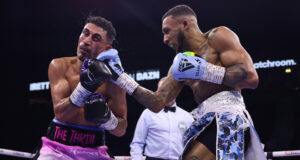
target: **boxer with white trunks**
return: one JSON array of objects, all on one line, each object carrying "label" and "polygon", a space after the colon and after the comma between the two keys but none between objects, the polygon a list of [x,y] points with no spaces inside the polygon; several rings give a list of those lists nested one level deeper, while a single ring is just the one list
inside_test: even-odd
[{"label": "boxer with white trunks", "polygon": [[[155,93],[141,86],[126,74],[121,66],[119,58],[117,54],[106,56],[102,59],[107,63],[113,75],[112,80],[118,85],[123,88],[139,102],[154,112],[159,112],[164,106],[167,103],[179,94],[185,84],[193,90],[195,100],[198,102],[199,106],[195,113],[197,120],[187,131],[185,136],[186,148],[180,159],[189,160],[193,159],[210,160],[216,159],[221,160],[266,160],[262,148],[250,117],[245,107],[241,93],[241,89],[255,89],[259,82],[257,73],[254,67],[251,57],[241,44],[238,37],[233,31],[226,27],[222,26],[214,28],[204,34],[199,28],[196,15],[192,9],[186,5],[179,5],[172,8],[165,13],[162,19],[162,30],[164,38],[164,43],[174,49],[177,54],[174,59],[166,79]],[[249,154],[245,155],[244,147]],[[250,134],[250,138],[247,138],[247,134]]]}]

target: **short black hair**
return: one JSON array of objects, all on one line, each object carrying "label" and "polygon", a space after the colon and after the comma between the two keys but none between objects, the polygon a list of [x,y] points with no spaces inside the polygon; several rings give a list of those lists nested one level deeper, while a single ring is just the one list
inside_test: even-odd
[{"label": "short black hair", "polygon": [[178,5],[170,9],[163,15],[162,20],[163,20],[168,16],[175,16],[173,17],[184,15],[191,15],[197,17],[194,11],[193,10],[193,9],[186,5]]},{"label": "short black hair", "polygon": [[99,28],[100,26],[103,30],[107,31],[107,36],[108,40],[112,43],[115,39],[116,35],[116,31],[111,21],[108,20],[100,16],[95,16],[89,15],[86,20],[86,23],[84,24],[91,23],[92,23],[98,26]]}]

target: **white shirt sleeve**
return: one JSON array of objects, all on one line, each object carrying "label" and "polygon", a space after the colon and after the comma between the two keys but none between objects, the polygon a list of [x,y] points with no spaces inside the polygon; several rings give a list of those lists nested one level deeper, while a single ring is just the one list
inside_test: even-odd
[{"label": "white shirt sleeve", "polygon": [[133,139],[130,145],[130,151],[131,159],[134,160],[142,160],[143,158],[143,151],[145,144],[147,134],[148,130],[147,119],[146,121],[147,114],[147,110],[148,109],[144,110],[139,119],[137,123]]}]

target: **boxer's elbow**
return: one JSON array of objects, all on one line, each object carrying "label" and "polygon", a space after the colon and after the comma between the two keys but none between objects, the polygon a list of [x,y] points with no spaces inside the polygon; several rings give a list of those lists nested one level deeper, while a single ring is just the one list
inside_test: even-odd
[{"label": "boxer's elbow", "polygon": [[120,137],[121,137],[125,135],[128,124],[127,120],[120,118],[118,118],[119,123],[118,124],[117,128],[116,128],[113,130],[109,130],[110,133],[115,136]]},{"label": "boxer's elbow", "polygon": [[[230,87],[231,84],[231,87],[235,88],[244,89],[248,88],[249,89],[256,89],[258,85],[259,81],[258,76],[254,68],[250,67],[247,67],[243,65],[237,65],[231,68],[232,70],[228,70],[229,72],[228,77],[232,76],[230,77],[232,78],[228,78],[228,83]],[[232,72],[232,75],[230,75],[230,71]]]},{"label": "boxer's elbow", "polygon": [[126,131],[128,125],[127,120],[124,120],[123,125],[120,130],[118,134],[115,136],[120,137],[121,137],[125,135]]},{"label": "boxer's elbow", "polygon": [[78,111],[81,112],[83,111],[83,107],[76,107],[72,104],[71,104],[69,99],[67,98],[65,98],[57,102],[53,102],[54,116],[55,114],[56,119],[60,121],[61,122],[65,122],[69,120],[70,118],[74,117],[74,115],[78,114]]},{"label": "boxer's elbow", "polygon": [[257,73],[255,69],[253,64],[251,62],[250,67],[247,67],[247,76],[248,88],[251,89],[256,89],[258,86],[259,82],[259,78]]},{"label": "boxer's elbow", "polygon": [[156,93],[156,98],[152,100],[154,101],[150,102],[149,101],[147,108],[151,111],[155,113],[157,113],[161,111],[167,103],[167,99],[166,98],[162,98],[162,95]]},{"label": "boxer's elbow", "polygon": [[126,129],[122,130],[120,130],[120,131],[115,133],[114,135],[118,137],[121,137],[125,135],[126,131]]},{"label": "boxer's elbow", "polygon": [[248,80],[248,88],[251,89],[256,89],[257,88],[259,83],[259,79],[257,75],[256,73],[256,75],[252,75]]},{"label": "boxer's elbow", "polygon": [[164,104],[165,104],[167,103],[165,103],[161,102],[157,103],[150,105],[145,106],[151,111],[155,113],[157,113],[161,111],[164,106]]},{"label": "boxer's elbow", "polygon": [[109,131],[111,134],[117,137],[121,137],[125,135],[126,131],[127,130],[113,130]]},{"label": "boxer's elbow", "polygon": [[252,89],[256,89],[258,85],[259,81],[258,75],[255,69],[253,68],[248,67],[250,68],[247,70],[247,76],[246,80],[247,86],[246,88]]},{"label": "boxer's elbow", "polygon": [[62,113],[60,109],[56,108],[54,108],[54,112],[55,118],[59,121],[63,123],[67,121],[67,117]]},{"label": "boxer's elbow", "polygon": [[71,116],[72,118],[73,113],[69,111],[66,107],[57,105],[58,106],[54,106],[54,114],[57,120],[59,120],[59,121],[64,123],[65,122],[69,120],[70,118]]},{"label": "boxer's elbow", "polygon": [[248,74],[247,78],[242,81],[242,82],[238,84],[236,88],[243,89],[256,89],[259,83],[259,79],[257,75],[258,74],[249,73]]}]

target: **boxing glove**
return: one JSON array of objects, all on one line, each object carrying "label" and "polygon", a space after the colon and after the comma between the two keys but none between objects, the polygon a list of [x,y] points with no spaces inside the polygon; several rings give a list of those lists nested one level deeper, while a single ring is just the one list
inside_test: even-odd
[{"label": "boxing glove", "polygon": [[70,100],[72,104],[76,106],[81,107],[83,106],[85,100],[105,82],[111,79],[112,74],[104,62],[94,59],[86,59],[83,64],[81,70],[80,77],[80,81],[75,89],[70,96]]},{"label": "boxing glove", "polygon": [[123,70],[120,59],[118,55],[118,51],[115,49],[109,49],[105,51],[100,53],[97,57],[96,59],[103,61],[104,61],[111,70],[112,74],[112,78],[115,82],[117,80],[120,75],[124,72],[124,68]]},{"label": "boxing glove", "polygon": [[105,99],[102,95],[98,94],[94,94],[88,98],[89,99],[85,101],[84,108],[84,115],[86,120],[92,122],[100,124],[100,127],[105,129],[107,130],[111,130],[116,128],[118,124],[118,121],[114,114],[111,111]]},{"label": "boxing glove", "polygon": [[111,79],[112,75],[111,71],[109,69],[104,62],[100,61],[96,59],[91,59],[89,60],[88,61],[88,65],[87,69],[83,70],[80,76],[80,81],[83,87],[91,92],[94,92],[100,86],[105,82]]},{"label": "boxing glove", "polygon": [[221,66],[219,66],[206,62],[203,58],[196,56],[195,56],[194,52],[185,52],[183,53],[178,53],[175,57],[173,61],[172,68],[172,75],[174,79],[178,81],[182,81],[185,79],[197,79],[213,83],[220,84],[222,83],[225,73],[225,68]]},{"label": "boxing glove", "polygon": [[132,94],[138,86],[138,83],[128,75],[125,73],[123,68],[122,67],[120,59],[118,55],[118,51],[115,49],[110,49],[100,53],[97,57],[97,59],[105,62],[112,73],[112,79],[113,83],[117,84],[119,87],[125,89],[128,94],[131,95],[133,95]]}]

